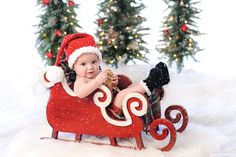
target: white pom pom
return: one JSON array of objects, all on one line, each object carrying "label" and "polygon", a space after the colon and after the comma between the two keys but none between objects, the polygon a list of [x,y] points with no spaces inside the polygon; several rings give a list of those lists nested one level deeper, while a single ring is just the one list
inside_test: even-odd
[{"label": "white pom pom", "polygon": [[61,67],[55,66],[48,66],[46,70],[46,76],[47,80],[48,80],[52,83],[54,84],[62,81],[64,77],[64,72]]}]

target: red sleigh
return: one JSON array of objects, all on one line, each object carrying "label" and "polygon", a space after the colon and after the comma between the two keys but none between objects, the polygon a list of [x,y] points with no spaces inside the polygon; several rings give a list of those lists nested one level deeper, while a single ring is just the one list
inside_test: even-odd
[{"label": "red sleigh", "polygon": [[[188,121],[188,116],[186,110],[182,107],[178,105],[173,105],[168,107],[165,112],[165,118],[161,118],[161,111],[159,111],[156,117],[154,117],[152,122],[147,126],[144,125],[144,121],[142,117],[146,114],[148,106],[148,101],[145,95],[138,93],[131,93],[125,96],[123,103],[123,110],[126,120],[117,120],[113,119],[107,114],[106,109],[112,103],[113,97],[112,93],[109,88],[104,85],[99,89],[86,98],[77,98],[64,79],[63,81],[52,86],[50,90],[50,95],[47,106],[47,118],[48,122],[52,128],[52,138],[58,139],[59,132],[67,132],[75,134],[75,141],[83,141],[81,136],[85,134],[90,135],[109,137],[110,144],[114,146],[119,146],[116,138],[135,138],[137,149],[143,149],[144,147],[141,133],[144,131],[149,134],[155,139],[161,141],[169,139],[166,145],[159,149],[163,151],[169,151],[174,145],[176,141],[176,132],[181,132],[186,128]],[[122,89],[128,86],[131,82],[129,78],[123,75],[119,75],[119,82],[118,87]],[[158,101],[161,101],[164,94],[162,89],[158,93]],[[179,128],[175,128],[174,124],[178,124]],[[174,112],[175,114],[175,118],[171,117]]]}]

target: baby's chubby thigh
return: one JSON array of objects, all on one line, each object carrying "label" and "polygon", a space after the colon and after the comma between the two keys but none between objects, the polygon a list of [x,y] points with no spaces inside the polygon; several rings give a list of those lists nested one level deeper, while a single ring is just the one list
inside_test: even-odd
[{"label": "baby's chubby thigh", "polygon": [[118,92],[114,100],[114,104],[118,107],[121,108],[122,106],[122,101],[125,96],[129,93],[130,93],[130,91],[127,87],[126,89],[124,89]]}]

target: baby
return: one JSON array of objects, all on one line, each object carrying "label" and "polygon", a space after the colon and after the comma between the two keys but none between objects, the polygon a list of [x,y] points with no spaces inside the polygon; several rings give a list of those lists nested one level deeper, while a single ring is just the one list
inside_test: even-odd
[{"label": "baby", "polygon": [[[85,98],[97,89],[103,84],[106,84],[115,87],[118,83],[118,77],[109,70],[104,70],[104,71],[100,69],[100,64],[102,61],[102,55],[97,46],[92,36],[88,34],[84,33],[78,33],[69,35],[72,40],[67,40],[66,38],[62,41],[67,45],[65,49],[66,57],[69,68],[73,69],[74,73],[72,73],[70,77],[75,77],[74,87],[73,88],[76,95],[81,98]],[[164,63],[160,62],[155,67],[151,69],[147,78],[137,83],[131,85],[125,89],[118,92],[116,96],[113,105],[108,110],[109,114],[113,116],[113,118],[123,119],[122,110],[121,111],[123,98],[127,93],[134,92],[145,93],[149,96],[153,90],[157,88],[161,88],[164,85],[168,84],[170,80],[167,66]],[[63,63],[62,66],[67,67]],[[74,35],[77,38],[73,38]]]}]

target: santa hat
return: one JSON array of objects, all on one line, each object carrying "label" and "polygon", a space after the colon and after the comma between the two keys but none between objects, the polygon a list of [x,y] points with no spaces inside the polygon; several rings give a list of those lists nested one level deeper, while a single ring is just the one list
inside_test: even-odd
[{"label": "santa hat", "polygon": [[73,68],[73,66],[79,56],[86,53],[92,53],[97,54],[98,57],[101,62],[102,60],[102,55],[97,46],[94,39],[91,35],[84,33],[77,33],[73,34],[70,34],[64,37],[60,48],[57,55],[56,61],[54,66],[51,66],[47,67],[46,71],[42,73],[41,77],[43,82],[44,82],[45,86],[50,87],[54,85],[55,83],[60,82],[62,81],[64,77],[64,73],[62,69],[59,65],[65,52],[66,58],[67,61],[68,59],[68,64],[70,68]]},{"label": "santa hat", "polygon": [[96,44],[94,39],[91,35],[84,33],[74,33],[76,34],[72,34],[65,36],[62,42],[61,47],[58,53],[56,61],[56,65],[59,65],[59,63],[63,55],[63,52],[65,52],[66,56],[67,61],[68,59],[68,64],[70,68],[73,68],[73,66],[77,59],[83,54],[88,53],[92,53],[97,55],[100,61],[102,61],[102,55]]}]

